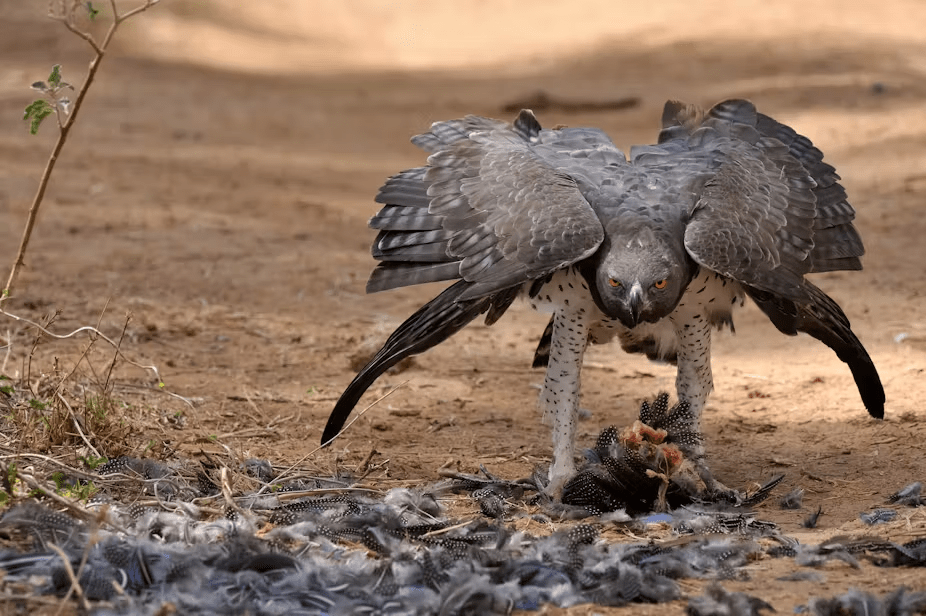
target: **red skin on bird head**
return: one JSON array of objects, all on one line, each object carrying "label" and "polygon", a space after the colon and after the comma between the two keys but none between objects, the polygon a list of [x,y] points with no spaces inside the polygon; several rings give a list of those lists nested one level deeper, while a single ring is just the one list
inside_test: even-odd
[{"label": "red skin on bird head", "polygon": [[656,429],[636,419],[632,426],[624,429],[620,435],[619,440],[626,446],[638,446],[645,442],[656,444],[661,444],[667,436],[667,431],[663,429]]},{"label": "red skin on bird head", "polygon": [[662,452],[670,467],[674,469],[681,464],[683,457],[682,452],[674,445],[668,444],[662,446]]},{"label": "red skin on bird head", "polygon": [[663,442],[667,436],[667,431],[663,429],[655,429],[644,423],[640,422],[640,426],[639,431],[641,435],[649,441],[655,444],[659,444]]}]

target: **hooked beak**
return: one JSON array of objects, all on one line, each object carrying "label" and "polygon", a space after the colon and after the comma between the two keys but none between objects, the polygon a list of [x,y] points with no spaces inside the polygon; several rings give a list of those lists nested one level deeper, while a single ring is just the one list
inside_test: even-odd
[{"label": "hooked beak", "polygon": [[638,325],[640,313],[643,305],[643,290],[641,285],[637,282],[632,285],[628,295],[628,305],[632,322],[631,327]]}]

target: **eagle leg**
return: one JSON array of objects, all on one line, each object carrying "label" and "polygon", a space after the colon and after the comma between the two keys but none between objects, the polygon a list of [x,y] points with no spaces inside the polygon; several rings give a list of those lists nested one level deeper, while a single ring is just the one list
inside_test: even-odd
[{"label": "eagle leg", "polygon": [[[679,401],[687,402],[690,406],[691,423],[689,432],[701,434],[701,416],[708,397],[713,388],[713,382],[710,358],[712,325],[701,301],[689,297],[682,300],[676,309],[669,317],[674,327],[678,346],[676,388]],[[693,463],[698,474],[706,487],[706,495],[713,499],[719,496],[737,503],[742,499],[737,491],[727,487],[713,476],[706,461],[703,440],[699,439],[681,445],[683,451]]]},{"label": "eagle leg", "polygon": [[[689,403],[692,420],[691,431],[700,433],[701,414],[709,394],[713,388],[713,383],[710,359],[711,335],[711,323],[698,304],[688,305],[682,302],[670,316],[677,339],[677,368],[676,387],[679,400]],[[703,455],[703,445],[697,444],[691,454]]]},{"label": "eagle leg", "polygon": [[540,405],[543,412],[544,423],[552,423],[553,445],[553,462],[549,471],[549,482],[546,489],[547,494],[556,500],[560,499],[564,485],[575,475],[574,444],[577,426],[581,367],[584,353],[588,343],[589,325],[586,312],[560,310],[555,313],[550,344],[549,361],[540,398]]}]

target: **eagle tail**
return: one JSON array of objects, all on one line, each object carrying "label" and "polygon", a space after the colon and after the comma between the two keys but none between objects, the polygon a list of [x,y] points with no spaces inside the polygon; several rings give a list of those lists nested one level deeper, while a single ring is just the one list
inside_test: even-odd
[{"label": "eagle tail", "polygon": [[832,349],[840,360],[847,364],[853,376],[863,402],[871,416],[880,419],[884,416],[885,392],[876,368],[867,351],[851,329],[848,319],[835,301],[814,285],[805,280],[804,286],[810,301],[800,303],[750,287],[746,289],[747,293],[780,331],[789,335],[795,335],[799,332],[807,333]]},{"label": "eagle tail", "polygon": [[542,335],[537,347],[532,364],[532,368],[544,368],[548,366],[551,352],[554,317],[551,318]]},{"label": "eagle tail", "polygon": [[460,301],[460,297],[470,284],[461,280],[451,286],[412,315],[393,332],[382,347],[355,377],[342,394],[331,413],[321,439],[323,445],[329,444],[341,430],[354,407],[373,382],[387,370],[409,356],[421,353],[437,345],[456,333],[482,313],[488,311],[487,323],[491,324],[505,311],[515,298],[517,289],[506,290],[496,295]]}]

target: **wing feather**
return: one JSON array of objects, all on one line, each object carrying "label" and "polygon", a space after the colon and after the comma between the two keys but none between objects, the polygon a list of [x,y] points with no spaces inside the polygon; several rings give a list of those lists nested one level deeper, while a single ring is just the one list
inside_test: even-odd
[{"label": "wing feather", "polygon": [[806,287],[801,283],[808,272],[859,268],[858,256],[863,252],[860,238],[851,223],[854,215],[834,168],[823,161],[823,153],[805,137],[759,112],[748,101],[732,100],[721,103],[705,113],[692,106],[671,102],[666,106],[659,146],[641,151],[640,165],[659,158],[658,148],[671,148],[676,168],[675,176],[688,184],[694,197],[685,233],[685,247],[699,264],[756,288],[797,300],[806,298]]},{"label": "wing feather", "polygon": [[860,236],[852,224],[856,213],[847,200],[846,190],[839,183],[840,178],[834,167],[823,161],[823,154],[809,139],[783,124],[764,114],[757,114],[756,127],[766,140],[774,140],[788,148],[790,154],[806,169],[817,185],[814,190],[817,207],[814,221],[815,245],[810,257],[810,272],[861,269],[860,257],[865,253]]},{"label": "wing feather", "polygon": [[685,247],[694,259],[703,266],[743,283],[792,298],[802,298],[804,293],[801,281],[810,268],[809,256],[813,246],[814,199],[811,191],[815,183],[800,166],[785,158],[772,159],[755,146],[720,138],[715,145],[722,146],[723,154],[718,157],[719,168],[705,183],[685,232]]},{"label": "wing feather", "polygon": [[588,257],[603,241],[602,225],[574,178],[534,150],[543,131],[531,113],[523,111],[512,125],[474,116],[432,125],[430,132],[413,138],[413,142],[430,153],[427,166],[404,171],[386,182],[376,200],[386,205],[371,220],[371,227],[381,230],[371,252],[380,262],[366,286],[370,292],[425,282],[462,278],[470,284],[459,295],[460,302],[485,296],[528,282]]}]

